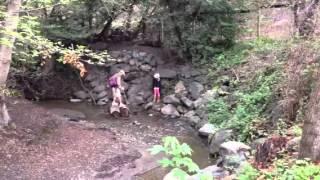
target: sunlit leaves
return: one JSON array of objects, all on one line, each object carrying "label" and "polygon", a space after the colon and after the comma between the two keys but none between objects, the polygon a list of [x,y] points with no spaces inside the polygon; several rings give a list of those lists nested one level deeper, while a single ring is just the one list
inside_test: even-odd
[{"label": "sunlit leaves", "polygon": [[[153,155],[163,152],[167,157],[159,161],[159,162],[162,167],[168,168],[173,168],[172,172],[174,176],[178,177],[180,179],[184,180],[187,175],[187,171],[189,173],[200,173],[200,169],[198,165],[195,163],[193,161],[190,157],[187,157],[192,155],[192,149],[185,143],[180,144],[180,143],[176,137],[171,136],[167,136],[162,139],[162,145],[156,145],[149,149],[149,152]],[[209,178],[205,178],[204,180],[212,180]],[[202,177],[202,174],[199,174],[200,177]]]}]

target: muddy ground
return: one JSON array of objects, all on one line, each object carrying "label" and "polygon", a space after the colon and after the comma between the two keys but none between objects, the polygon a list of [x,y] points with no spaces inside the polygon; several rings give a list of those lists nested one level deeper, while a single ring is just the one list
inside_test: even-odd
[{"label": "muddy ground", "polygon": [[[10,98],[8,104],[14,125],[1,131],[0,136],[0,169],[1,179],[15,180],[16,179],[28,179],[32,180],[43,179],[49,180],[58,179],[132,179],[137,174],[142,174],[157,166],[156,161],[160,157],[153,157],[147,153],[146,149],[159,142],[162,136],[173,135],[183,138],[187,136],[186,140],[194,137],[198,144],[196,146],[204,157],[197,159],[205,166],[208,162],[207,158],[202,151],[205,147],[196,137],[191,128],[182,122],[172,119],[165,119],[155,114],[152,118],[146,114],[139,114],[131,116],[130,119],[116,119],[104,113],[105,109],[93,107],[84,109],[98,109],[81,122],[74,122],[66,120],[65,118],[51,112],[51,108],[57,104],[55,103],[47,105],[39,104],[22,99]],[[63,105],[59,108],[65,108],[74,106],[67,103],[69,105]],[[139,179],[154,179],[152,178],[142,178]]]}]

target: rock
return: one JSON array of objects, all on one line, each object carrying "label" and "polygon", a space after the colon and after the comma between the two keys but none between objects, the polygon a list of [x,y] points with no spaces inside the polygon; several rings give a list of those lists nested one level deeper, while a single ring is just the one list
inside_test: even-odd
[{"label": "rock", "polygon": [[194,108],[198,108],[202,106],[203,104],[204,106],[204,99],[203,98],[199,98],[193,102]]},{"label": "rock", "polygon": [[177,111],[181,114],[185,114],[188,110],[186,108],[182,106],[178,106],[177,109]]},{"label": "rock", "polygon": [[108,95],[107,91],[103,91],[101,92],[97,95],[97,99],[101,99],[107,96]]},{"label": "rock", "polygon": [[140,57],[139,52],[135,51],[133,51],[132,54],[133,58],[139,59]]},{"label": "rock", "polygon": [[188,118],[187,120],[194,128],[201,120],[202,119],[198,116],[192,116]]},{"label": "rock", "polygon": [[188,89],[193,99],[197,99],[199,98],[201,94],[204,89],[203,85],[197,82],[193,82],[189,84],[189,89]]},{"label": "rock", "polygon": [[156,111],[161,112],[161,105],[159,104],[155,104],[152,106],[152,110]]},{"label": "rock", "polygon": [[122,54],[120,51],[112,51],[109,53],[112,57],[116,58],[120,58]]},{"label": "rock", "polygon": [[188,123],[189,123],[193,126],[194,126],[200,122],[201,120],[202,119],[198,116],[196,114],[194,111],[189,111],[188,113],[184,114],[184,117]]},{"label": "rock", "polygon": [[[142,77],[142,74],[138,72],[129,72],[129,74],[128,72],[124,78],[125,81],[132,81],[140,77],[141,75]],[[129,82],[132,83],[134,82]]]},{"label": "rock", "polygon": [[162,78],[169,79],[173,79],[177,77],[177,72],[175,70],[165,69],[158,69],[157,73],[158,72],[159,72],[161,77]]},{"label": "rock", "polygon": [[88,74],[90,75],[86,76],[85,81],[94,81],[92,80],[96,79],[96,75],[92,74]]},{"label": "rock", "polygon": [[227,130],[223,129],[218,131],[212,136],[209,136],[209,150],[210,154],[214,155],[218,153],[220,148],[220,145],[225,142],[232,138],[232,130]]},{"label": "rock", "polygon": [[130,103],[131,104],[136,105],[140,105],[145,103],[144,98],[141,96],[136,95],[134,96],[130,96],[128,100]]},{"label": "rock", "polygon": [[[211,165],[213,166],[209,166],[199,171],[202,173],[213,176],[214,179],[222,179],[230,174],[229,173],[229,172],[223,168],[219,167],[215,165]],[[200,180],[200,178],[195,175],[193,175],[192,178],[192,180]]]},{"label": "rock", "polygon": [[69,101],[72,103],[79,103],[83,101],[82,99],[70,99]]},{"label": "rock", "polygon": [[[155,67],[157,64],[156,60],[153,58],[151,58],[148,63],[150,65],[153,67]],[[151,57],[153,57],[152,55]]]},{"label": "rock", "polygon": [[131,59],[130,58],[129,63],[131,66],[135,66],[137,61],[135,59]]},{"label": "rock", "polygon": [[[166,175],[165,176],[163,179],[164,180],[179,180],[181,179],[175,176],[174,175],[173,170],[172,170]],[[184,179],[189,180],[191,178],[188,174],[187,177]]]},{"label": "rock", "polygon": [[216,133],[217,129],[213,124],[208,123],[204,125],[199,129],[199,134],[205,136],[207,136],[212,135]]},{"label": "rock", "polygon": [[287,150],[291,152],[299,152],[299,148],[301,139],[301,137],[296,137],[292,139],[287,142]]},{"label": "rock", "polygon": [[240,153],[241,152],[246,152],[250,150],[251,148],[243,143],[242,142],[232,141],[227,141],[229,142],[225,142],[220,145],[220,148],[219,152],[220,156],[232,155],[236,155]]},{"label": "rock", "polygon": [[98,85],[100,86],[96,86],[93,91],[99,93],[105,90],[105,86],[103,85]]},{"label": "rock", "polygon": [[183,82],[184,81],[179,81],[175,86],[175,94],[180,94],[184,95],[186,92],[186,88]]},{"label": "rock", "polygon": [[250,146],[252,147],[250,148],[256,149],[258,146],[259,145],[263,144],[268,138],[259,138],[253,141],[252,142]]},{"label": "rock", "polygon": [[140,57],[144,57],[148,55],[147,54],[146,52],[140,52],[139,55]]},{"label": "rock", "polygon": [[[144,58],[144,62],[150,64],[151,66],[150,62],[153,60],[153,56],[154,55],[150,54],[148,55]],[[155,60],[154,59],[154,61],[155,61]]]},{"label": "rock", "polygon": [[193,77],[201,75],[201,72],[200,72],[196,70],[192,70],[191,73],[192,78]]},{"label": "rock", "polygon": [[171,105],[173,104],[169,104],[165,106],[161,109],[161,112],[162,114],[174,117],[179,117],[180,115],[178,111],[176,110],[175,106]]},{"label": "rock", "polygon": [[189,108],[193,108],[193,101],[192,101],[186,97],[182,97],[181,100],[184,105]]},{"label": "rock", "polygon": [[106,96],[105,98],[98,100],[97,105],[102,106],[107,104],[109,100]]},{"label": "rock", "polygon": [[78,111],[66,109],[55,108],[57,109],[52,109],[51,112],[59,116],[66,118],[67,120],[71,120],[76,121],[82,120],[86,118],[86,115],[83,113]]},{"label": "rock", "polygon": [[208,77],[204,76],[198,76],[193,79],[198,82],[203,84],[207,84],[208,82]]},{"label": "rock", "polygon": [[210,102],[209,101],[214,99],[214,98],[218,97],[218,93],[217,90],[208,90],[203,94],[202,98],[203,96],[204,103]]},{"label": "rock", "polygon": [[96,43],[89,44],[90,49],[97,50],[98,50],[98,51],[107,49],[108,45],[107,43],[103,42],[94,42]]},{"label": "rock", "polygon": [[174,94],[173,95],[169,95],[165,97],[164,97],[163,101],[165,104],[169,104],[178,105],[180,104],[180,100],[177,98],[176,98]]},{"label": "rock", "polygon": [[148,110],[152,108],[153,106],[153,102],[150,102],[148,103],[144,106],[145,111],[146,110]]},{"label": "rock", "polygon": [[147,72],[151,71],[152,67],[149,65],[143,64],[145,65],[141,65],[140,69],[143,71]]},{"label": "rock", "polygon": [[184,116],[186,117],[190,117],[196,115],[195,111],[191,111],[187,112]]},{"label": "rock", "polygon": [[84,91],[78,91],[74,93],[74,95],[75,97],[83,100],[84,99],[88,98],[90,96]]},{"label": "rock", "polygon": [[143,98],[147,100],[150,100],[148,99],[152,96],[152,92],[150,91],[145,91],[143,94]]},{"label": "rock", "polygon": [[94,88],[95,87],[99,85],[100,85],[100,81],[99,80],[95,80],[95,81],[90,82],[90,86]]}]

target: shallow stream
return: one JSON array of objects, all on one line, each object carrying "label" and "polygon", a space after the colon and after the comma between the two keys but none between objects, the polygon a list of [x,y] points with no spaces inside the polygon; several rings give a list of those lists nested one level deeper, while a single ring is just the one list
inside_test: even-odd
[{"label": "shallow stream", "polygon": [[[143,144],[142,147],[148,147],[140,150],[141,154],[148,154],[145,150],[160,142],[161,137],[168,135],[174,135],[182,142],[184,142],[190,145],[194,152],[192,158],[201,168],[205,167],[213,163],[209,156],[209,152],[204,142],[190,126],[184,122],[174,119],[169,119],[161,117],[160,115],[143,112],[130,116],[130,118],[125,120],[121,119],[116,119],[109,115],[106,107],[95,106],[85,103],[71,103],[64,101],[48,101],[39,103],[41,106],[49,110],[71,110],[83,113],[86,117],[85,120],[96,124],[102,124],[108,128],[112,129],[115,132],[121,137],[118,143],[121,143],[122,137],[128,137],[129,140],[132,146],[136,145],[140,147],[140,144]],[[148,156],[153,158],[154,163],[151,164],[144,161],[142,156],[141,166],[144,166],[141,171],[135,174],[135,176],[129,179],[150,180],[161,180],[168,171],[158,166],[156,162],[161,157],[153,157],[149,155]]]}]

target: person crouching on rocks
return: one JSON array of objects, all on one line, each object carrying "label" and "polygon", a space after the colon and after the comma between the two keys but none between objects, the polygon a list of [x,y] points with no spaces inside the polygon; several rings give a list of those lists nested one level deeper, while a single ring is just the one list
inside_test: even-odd
[{"label": "person crouching on rocks", "polygon": [[120,71],[109,78],[109,86],[112,88],[113,100],[112,104],[118,103],[118,104],[121,108],[123,105],[121,94],[121,91],[125,90],[121,83],[122,82],[122,78],[125,76],[125,72],[124,70],[120,70]]},{"label": "person crouching on rocks", "polygon": [[159,103],[160,101],[161,84],[160,74],[159,73],[155,73],[154,75],[153,82],[153,98],[154,96],[153,101],[155,103]]}]

